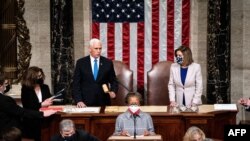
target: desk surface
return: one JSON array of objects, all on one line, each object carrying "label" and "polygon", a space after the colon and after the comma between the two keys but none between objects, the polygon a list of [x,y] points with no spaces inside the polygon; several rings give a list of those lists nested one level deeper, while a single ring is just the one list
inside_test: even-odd
[{"label": "desk surface", "polygon": [[[126,111],[128,107],[126,106],[115,106],[97,107],[78,108],[77,107],[73,105],[59,105],[55,106],[51,106],[47,108],[61,108],[62,110],[62,112],[70,114],[86,114],[90,113],[91,114],[95,113],[106,114],[110,114],[115,113],[113,114],[122,113]],[[163,105],[161,106],[140,106],[140,107],[143,112],[154,113],[173,114],[183,114],[187,113],[204,114],[212,113],[224,111],[238,111],[236,110],[216,110],[214,107],[214,105],[202,105],[198,106],[198,109],[200,109],[196,112],[182,112],[176,108],[172,108],[169,106]],[[92,111],[88,112],[88,110],[83,110],[86,109],[101,109],[96,111],[98,112],[94,112]]]},{"label": "desk surface", "polygon": [[110,136],[108,139],[108,141],[131,141],[135,140],[140,141],[162,141],[162,136],[160,135],[156,135],[152,136],[142,136],[136,137],[136,139],[133,138],[135,137],[121,136]]}]

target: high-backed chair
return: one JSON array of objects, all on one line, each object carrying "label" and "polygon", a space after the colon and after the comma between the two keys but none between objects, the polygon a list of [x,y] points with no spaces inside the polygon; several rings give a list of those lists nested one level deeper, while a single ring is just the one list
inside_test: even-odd
[{"label": "high-backed chair", "polygon": [[168,105],[170,104],[168,90],[168,86],[170,71],[170,67],[172,63],[171,61],[161,61],[154,65],[151,70],[147,72],[147,105]]},{"label": "high-backed chair", "polygon": [[125,100],[126,94],[132,91],[133,91],[133,73],[129,68],[127,65],[120,61],[114,60],[113,62],[116,75],[118,83],[119,88],[117,93],[116,98],[111,100],[111,105],[117,105],[119,106],[126,105]]}]

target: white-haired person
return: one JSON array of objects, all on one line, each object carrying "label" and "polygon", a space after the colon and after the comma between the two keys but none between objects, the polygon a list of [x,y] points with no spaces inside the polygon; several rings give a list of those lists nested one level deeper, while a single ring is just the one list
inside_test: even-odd
[{"label": "white-haired person", "polygon": [[[101,40],[94,38],[90,40],[89,49],[89,55],[79,59],[77,61],[74,73],[73,80],[73,97],[77,105],[77,107],[81,108],[87,106],[102,106],[111,105],[111,98],[115,98],[116,97],[116,93],[118,89],[118,83],[116,79],[116,75],[114,70],[113,63],[112,61],[102,56],[101,57],[102,45]],[[102,87],[105,83],[108,86],[110,86],[109,91],[108,93],[105,93]]]},{"label": "white-haired person", "polygon": [[99,141],[99,139],[82,130],[79,130],[75,128],[75,125],[73,121],[69,119],[65,119],[61,121],[59,125],[60,134],[59,134],[52,136],[51,141]]}]

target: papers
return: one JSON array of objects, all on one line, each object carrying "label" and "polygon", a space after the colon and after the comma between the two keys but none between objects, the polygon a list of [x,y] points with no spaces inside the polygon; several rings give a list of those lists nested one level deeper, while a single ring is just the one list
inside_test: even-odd
[{"label": "papers", "polygon": [[198,114],[199,113],[207,113],[215,111],[214,106],[215,105],[210,105],[202,104],[204,105],[200,105],[199,108]]},{"label": "papers", "polygon": [[43,107],[38,110],[41,111],[52,110],[59,111],[63,111],[63,107],[61,107],[57,106],[59,107],[54,106],[56,107],[52,106],[50,107]]},{"label": "papers", "polygon": [[[140,138],[145,137],[144,135],[136,135],[136,138]],[[131,138],[135,137],[131,135],[128,137],[133,137]]]},{"label": "papers", "polygon": [[54,99],[58,97],[63,95],[62,94],[62,93],[55,95],[50,98]]},{"label": "papers", "polygon": [[237,108],[236,104],[214,104],[214,109],[217,110],[237,110]]},{"label": "papers", "polygon": [[77,108],[76,106],[70,105],[66,105],[64,106],[54,106],[44,107],[40,108],[40,111],[53,110],[59,111],[67,113],[100,113],[100,111],[101,107],[93,107]]},{"label": "papers", "polygon": [[90,107],[78,108],[74,106],[65,106],[63,110],[63,112],[68,113],[100,113],[100,107]]},{"label": "papers", "polygon": [[153,141],[151,140],[158,141],[162,141],[162,139],[161,135],[157,135],[147,136],[140,135],[142,136],[139,135],[139,137],[137,134],[136,139],[133,139],[135,138],[132,136],[110,136],[108,139],[108,141],[118,140],[116,141],[121,140],[122,141],[127,140],[137,140],[137,139],[140,140],[144,140],[144,141],[148,140]]},{"label": "papers", "polygon": [[202,113],[206,113],[222,110],[237,110],[237,108],[236,104],[219,104],[209,105],[203,104],[205,105],[200,105],[199,107],[199,111],[197,112]]}]

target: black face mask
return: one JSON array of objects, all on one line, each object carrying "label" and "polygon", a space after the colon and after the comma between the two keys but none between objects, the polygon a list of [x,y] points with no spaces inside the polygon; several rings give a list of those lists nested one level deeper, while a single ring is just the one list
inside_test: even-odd
[{"label": "black face mask", "polygon": [[44,82],[45,81],[41,78],[36,80],[36,84],[42,85]]},{"label": "black face mask", "polygon": [[7,85],[5,91],[4,89],[4,93],[10,92],[8,91],[11,89],[10,85]]}]

